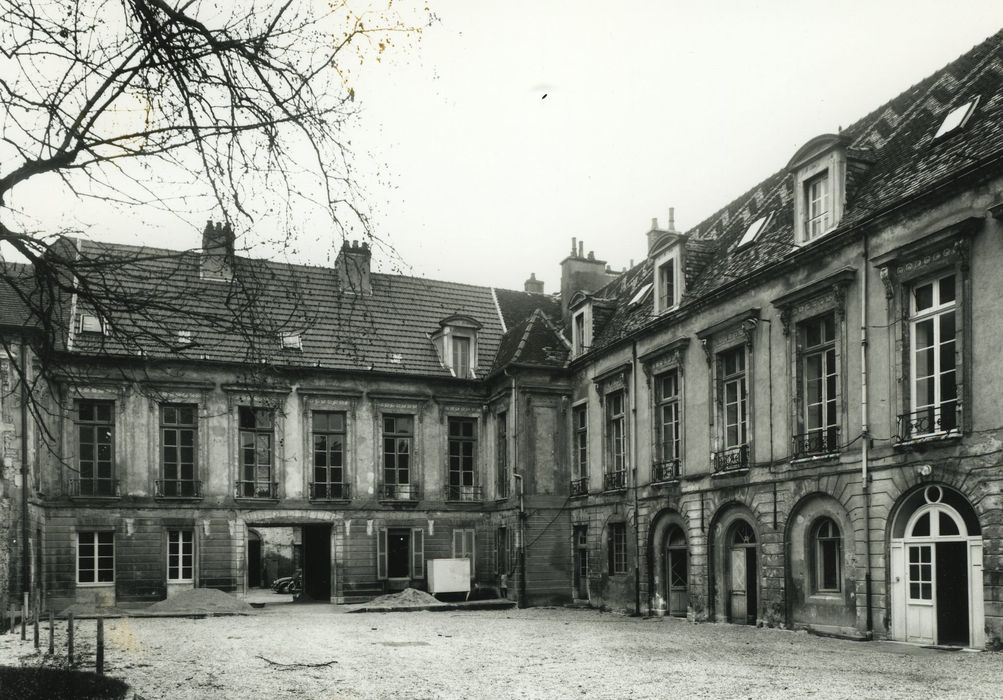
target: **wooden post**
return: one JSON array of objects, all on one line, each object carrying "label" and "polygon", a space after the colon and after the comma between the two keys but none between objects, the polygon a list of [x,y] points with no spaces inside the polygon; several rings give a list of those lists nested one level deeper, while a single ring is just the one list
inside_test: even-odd
[{"label": "wooden post", "polygon": [[25,591],[23,594],[21,622],[21,640],[26,642],[27,636],[26,634],[27,630],[27,622],[29,594]]},{"label": "wooden post", "polygon": [[74,662],[74,625],[73,614],[71,611],[68,615],[67,640],[68,654],[68,662],[71,667]]},{"label": "wooden post", "polygon": [[13,604],[11,604],[9,610],[9,622],[8,633],[16,633],[16,606]]},{"label": "wooden post", "polygon": [[51,609],[49,612],[49,656],[54,655],[54,613]]},{"label": "wooden post", "polygon": [[33,620],[34,646],[36,650],[40,648],[39,629],[39,616],[36,602],[36,610],[34,611]]},{"label": "wooden post", "polygon": [[103,617],[99,617],[97,621],[97,639],[96,662],[96,673],[99,675],[103,675],[104,669],[104,630]]}]

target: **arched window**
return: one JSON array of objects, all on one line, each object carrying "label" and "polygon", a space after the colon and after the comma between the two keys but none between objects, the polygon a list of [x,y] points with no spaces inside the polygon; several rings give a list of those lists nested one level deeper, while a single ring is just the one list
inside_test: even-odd
[{"label": "arched window", "polygon": [[735,526],[733,532],[733,543],[737,545],[755,543],[756,539],[755,534],[751,526],[746,522],[742,521]]},{"label": "arched window", "polygon": [[841,538],[839,528],[831,518],[823,517],[816,522],[812,532],[812,541],[814,556],[814,589],[818,592],[839,592],[841,588]]}]

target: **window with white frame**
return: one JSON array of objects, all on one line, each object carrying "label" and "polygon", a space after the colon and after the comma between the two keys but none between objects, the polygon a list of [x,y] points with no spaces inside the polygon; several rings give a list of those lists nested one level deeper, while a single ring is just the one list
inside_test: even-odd
[{"label": "window with white frame", "polygon": [[201,495],[201,483],[198,478],[197,441],[198,427],[198,409],[196,404],[165,404],[160,405],[161,465],[161,478],[157,494],[162,497],[193,498]]},{"label": "window with white frame", "polygon": [[830,182],[828,170],[824,170],[804,181],[803,185],[804,193],[804,210],[805,214],[804,227],[804,240],[809,241],[827,232],[830,228],[831,217],[830,202]]},{"label": "window with white frame", "polygon": [[813,589],[817,592],[839,592],[841,587],[840,583],[841,573],[841,538],[839,529],[835,522],[829,517],[822,517],[813,525],[811,538],[814,562],[813,571]]},{"label": "window with white frame", "polygon": [[589,346],[590,340],[587,333],[586,318],[586,310],[582,309],[574,315],[573,322],[573,351],[576,356],[587,352]]},{"label": "window with white frame", "polygon": [[83,584],[98,583],[114,583],[114,531],[85,531],[77,533],[77,583]]},{"label": "window with white frame", "polygon": [[168,530],[167,574],[168,582],[191,582],[194,577],[194,534],[192,530]]},{"label": "window with white frame", "polygon": [[607,490],[625,488],[626,484],[625,476],[627,461],[625,427],[626,429],[625,412],[625,392],[621,389],[607,394],[605,398],[605,430],[606,452],[606,471],[604,488]]},{"label": "window with white frame", "polygon": [[957,343],[956,275],[954,271],[915,283],[911,288],[909,321],[911,410],[901,426],[908,437],[954,431],[959,429],[959,403],[956,361]]},{"label": "window with white frame", "polygon": [[236,495],[240,498],[277,498],[277,484],[273,478],[274,410],[240,405],[238,412],[240,455],[240,471]]},{"label": "window with white frame", "polygon": [[346,439],[346,412],[314,410],[311,415],[312,425],[313,479],[310,484],[312,498],[316,500],[340,500],[349,498],[345,467]]},{"label": "window with white frame", "polygon": [[414,444],[414,417],[410,415],[383,415],[383,454],[384,490],[387,497],[398,498],[406,500],[414,499],[417,495],[417,490],[412,483],[412,459]]},{"label": "window with white frame", "polygon": [[455,376],[463,378],[469,378],[471,374],[471,338],[459,335],[453,335],[451,344],[452,346],[452,368]]},{"label": "window with white frame", "polygon": [[476,446],[477,440],[476,419],[451,417],[448,420],[448,477],[447,500],[455,501],[464,500],[477,500],[479,496],[476,475]]},{"label": "window with white frame", "polygon": [[588,423],[587,419],[588,411],[586,404],[573,408],[573,438],[574,442],[573,450],[574,479],[586,479],[588,475]]},{"label": "window with white frame", "polygon": [[476,538],[474,529],[453,529],[452,550],[453,558],[464,558],[470,560],[470,575],[472,579],[475,575],[476,547]]},{"label": "window with white frame", "polygon": [[656,377],[656,393],[657,465],[655,477],[658,480],[668,480],[679,477],[679,466],[681,455],[681,413],[679,389],[679,372],[674,368]]},{"label": "window with white frame", "polygon": [[658,304],[658,308],[656,312],[664,311],[675,306],[677,302],[677,292],[676,257],[671,257],[658,265],[657,272]]},{"label": "window with white frame", "polygon": [[722,447],[725,451],[743,447],[747,441],[748,418],[747,411],[748,406],[746,364],[746,355],[744,346],[738,346],[718,354],[719,385],[721,413],[721,428]]},{"label": "window with white frame", "polygon": [[801,403],[800,434],[795,436],[795,457],[832,453],[839,450],[838,371],[836,341],[836,320],[834,312],[800,322],[798,326],[798,350],[799,376],[798,397]]},{"label": "window with white frame", "polygon": [[609,524],[609,529],[608,552],[608,574],[612,576],[627,573],[627,547],[626,524],[622,522]]}]

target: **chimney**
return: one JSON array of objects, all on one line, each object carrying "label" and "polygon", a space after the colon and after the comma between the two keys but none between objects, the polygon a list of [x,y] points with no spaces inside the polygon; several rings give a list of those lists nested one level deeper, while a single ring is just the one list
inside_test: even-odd
[{"label": "chimney", "polygon": [[360,245],[357,241],[344,241],[335,262],[335,267],[339,288],[343,291],[358,295],[371,295],[372,291],[370,270],[371,264],[371,253],[368,243],[364,242]]},{"label": "chimney", "polygon": [[202,252],[200,264],[200,276],[204,279],[211,279],[229,281],[233,276],[233,264],[235,252],[235,235],[229,223],[214,222],[209,219],[203,232],[202,241]]},{"label": "chimney", "polygon": [[667,234],[679,235],[679,232],[675,229],[674,218],[674,208],[670,206],[669,211],[667,229],[659,229],[657,217],[652,218],[652,224],[651,229],[646,233],[647,241],[647,249],[650,255],[650,253],[658,242]]},{"label": "chimney", "polygon": [[570,255],[561,262],[561,296],[562,314],[567,315],[568,307],[571,297],[578,291],[594,292],[609,283],[617,275],[607,271],[606,261],[596,259],[594,251],[589,251],[587,258],[584,252],[584,242],[579,240],[572,240],[575,247]]},{"label": "chimney", "polygon": [[674,207],[670,207],[669,210],[668,225],[667,229],[669,232],[676,233],[674,222]]},{"label": "chimney", "polygon": [[531,273],[531,277],[524,282],[524,291],[529,293],[544,294],[544,284],[542,281],[538,281],[535,277],[535,273]]}]

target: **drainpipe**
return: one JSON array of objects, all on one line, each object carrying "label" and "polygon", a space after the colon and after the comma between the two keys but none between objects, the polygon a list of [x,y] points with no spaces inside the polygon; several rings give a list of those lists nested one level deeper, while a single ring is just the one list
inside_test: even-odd
[{"label": "drainpipe", "polygon": [[860,314],[861,319],[861,468],[865,531],[866,572],[865,579],[866,625],[868,638],[873,637],[872,582],[870,515],[870,495],[868,465],[868,452],[870,439],[869,428],[867,378],[867,360],[868,332],[867,315],[868,281],[868,238],[864,236],[864,259],[861,292]]},{"label": "drainpipe", "polygon": [[30,564],[28,507],[29,470],[28,465],[28,391],[27,380],[28,376],[27,337],[23,335],[20,351],[21,373],[21,487],[22,551],[22,594],[27,596],[30,592],[30,575],[29,568]]},{"label": "drainpipe", "polygon": [[640,522],[638,500],[638,485],[637,432],[637,344],[635,339],[632,343],[632,361],[631,372],[632,380],[631,403],[632,420],[631,433],[631,452],[633,487],[635,530],[635,608],[634,612],[635,616],[640,616],[640,580],[639,565],[641,549]]},{"label": "drainpipe", "polygon": [[513,476],[518,482],[518,525],[517,538],[518,542],[517,553],[519,580],[517,591],[517,607],[522,608],[527,607],[526,563],[525,544],[525,523],[526,517],[524,499],[524,484],[523,475],[518,470],[519,432],[517,386],[516,378],[506,368],[503,373],[511,379],[511,401],[513,445]]}]

